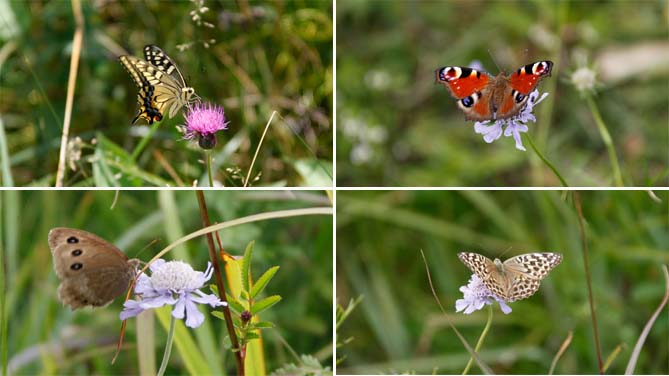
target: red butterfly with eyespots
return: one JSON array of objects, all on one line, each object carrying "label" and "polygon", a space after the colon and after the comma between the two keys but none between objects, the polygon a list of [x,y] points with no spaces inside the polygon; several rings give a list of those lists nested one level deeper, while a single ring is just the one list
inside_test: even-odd
[{"label": "red butterfly with eyespots", "polygon": [[458,107],[465,113],[466,120],[482,121],[487,120],[505,119],[517,115],[522,109],[528,100],[528,96],[543,78],[550,75],[553,63],[547,60],[537,62],[523,66],[507,77],[503,72],[494,77],[472,68],[448,66],[440,68],[435,71],[436,81],[442,83],[457,100]]}]

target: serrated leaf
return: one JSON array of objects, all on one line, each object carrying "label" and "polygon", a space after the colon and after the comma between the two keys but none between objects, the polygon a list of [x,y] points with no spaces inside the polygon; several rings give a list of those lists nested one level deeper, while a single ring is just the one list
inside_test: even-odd
[{"label": "serrated leaf", "polygon": [[267,270],[256,282],[252,288],[250,292],[250,299],[254,299],[260,292],[262,292],[269,282],[273,277],[278,270],[280,266],[274,266]]},{"label": "serrated leaf", "polygon": [[262,299],[254,303],[252,307],[250,312],[254,315],[258,314],[263,311],[269,308],[280,301],[282,298],[278,295],[273,295]]},{"label": "serrated leaf", "polygon": [[244,293],[250,290],[249,284],[250,274],[250,262],[255,242],[251,241],[247,246],[244,253],[242,265],[242,284]]}]

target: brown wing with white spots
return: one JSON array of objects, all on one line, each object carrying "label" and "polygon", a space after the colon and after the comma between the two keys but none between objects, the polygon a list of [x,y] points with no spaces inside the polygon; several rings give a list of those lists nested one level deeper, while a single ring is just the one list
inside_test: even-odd
[{"label": "brown wing with white spots", "polygon": [[513,282],[513,284],[510,290],[506,296],[499,296],[508,302],[511,302],[527,298],[531,296],[539,290],[540,284],[540,280],[536,280],[527,278],[523,276],[517,276]]},{"label": "brown wing with white spots", "polygon": [[558,253],[545,252],[541,253],[531,253],[519,255],[511,258],[504,262],[504,268],[506,273],[510,273],[519,274],[529,279],[540,280],[546,277],[551,270],[561,263],[563,256]]},{"label": "brown wing with white spots", "polygon": [[490,259],[486,257],[476,253],[466,252],[462,252],[458,254],[458,256],[462,263],[466,265],[470,270],[480,278],[485,281],[489,279],[491,273],[495,268],[494,263]]}]

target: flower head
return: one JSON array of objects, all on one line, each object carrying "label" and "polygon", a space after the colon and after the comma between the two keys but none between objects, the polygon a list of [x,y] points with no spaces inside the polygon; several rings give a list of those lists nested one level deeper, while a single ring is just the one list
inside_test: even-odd
[{"label": "flower head", "polygon": [[212,149],[216,144],[216,132],[227,129],[228,122],[225,121],[225,117],[223,107],[209,103],[197,103],[189,107],[185,116],[186,121],[184,126],[180,126],[179,129],[183,134],[183,138],[189,140],[197,138],[199,146],[204,149]]},{"label": "flower head", "polygon": [[[483,134],[484,142],[491,143],[500,138],[503,133],[505,137],[513,136],[516,148],[523,151],[527,150],[523,146],[520,133],[529,131],[526,123],[529,121],[536,122],[536,118],[532,113],[534,106],[539,103],[547,97],[549,93],[543,93],[539,99],[538,89],[530,93],[525,106],[516,116],[504,119],[498,119],[491,125],[487,124],[491,121],[476,122],[474,127],[476,133]],[[503,129],[505,125],[507,129]]]},{"label": "flower head", "polygon": [[463,314],[470,314],[477,310],[482,309],[487,304],[493,304],[493,300],[498,302],[502,311],[506,314],[510,313],[513,310],[507,305],[505,301],[489,291],[481,279],[477,275],[473,274],[469,280],[468,285],[460,287],[460,291],[463,292],[463,299],[456,300],[456,313],[464,310]]},{"label": "flower head", "polygon": [[186,318],[186,326],[193,328],[200,326],[204,320],[204,316],[198,309],[195,303],[208,304],[213,307],[227,305],[213,294],[206,294],[199,290],[211,277],[214,271],[210,262],[204,272],[194,271],[190,265],[181,261],[167,261],[160,259],[149,265],[152,273],[150,277],[145,274],[140,274],[135,287],[135,294],[140,295],[140,300],[129,300],[125,302],[124,309],[119,316],[121,320],[136,316],[145,310],[170,305],[174,306],[172,316],[178,319]]},{"label": "flower head", "polygon": [[595,90],[596,82],[596,73],[593,69],[585,67],[581,67],[574,71],[570,77],[571,83],[575,86],[578,91],[583,92],[589,91],[591,92]]}]

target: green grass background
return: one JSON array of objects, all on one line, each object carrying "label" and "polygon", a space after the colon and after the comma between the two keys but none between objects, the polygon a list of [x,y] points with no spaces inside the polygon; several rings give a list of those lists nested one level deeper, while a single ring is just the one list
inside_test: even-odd
[{"label": "green grass background", "polygon": [[[467,66],[477,59],[494,77],[502,70],[508,74],[522,66],[541,59],[555,62],[551,77],[543,80],[538,89],[551,95],[534,109],[538,122],[528,124],[530,135],[539,149],[554,165],[570,186],[613,186],[613,174],[610,160],[588,104],[570,82],[570,75],[585,62],[598,71],[597,94],[594,101],[611,135],[626,186],[666,186],[669,182],[669,73],[664,55],[667,47],[667,1],[411,1],[341,0],[337,3],[337,177],[339,186],[559,186],[560,182],[525,141],[526,152],[515,150],[513,138],[504,137],[489,145],[474,131],[473,122],[467,122],[446,88],[435,83],[434,69],[445,66]],[[603,78],[600,68],[606,66],[622,73],[619,79]]]},{"label": "green grass background", "polygon": [[[254,185],[297,186],[330,186],[333,155],[332,2],[317,0],[279,2],[265,1],[205,1],[209,11],[198,15],[215,27],[198,26],[189,13],[199,8],[193,1],[81,1],[85,23],[83,49],[78,69],[70,135],[81,137],[87,144],[74,172],[68,169],[64,185],[91,186],[192,185],[194,180],[207,184],[202,151],[181,140],[175,126],[184,122],[182,115],[164,120],[136,163],[126,158],[149,128],[129,125],[137,109],[137,90],[130,76],[117,60],[118,55],[129,54],[142,57],[145,44],[157,44],[176,62],[187,82],[203,100],[224,106],[230,129],[218,133],[218,144],[213,154],[217,180],[228,187],[243,185],[238,175],[246,175],[265,126],[273,111],[277,111],[258,156],[252,175],[263,174]],[[45,186],[54,184],[62,129],[75,25],[71,1],[14,1],[2,2],[7,11],[0,16],[0,43],[4,46],[0,55],[0,152],[2,168],[11,172],[11,179],[3,175],[3,186]],[[187,45],[188,49],[180,53],[178,45]]]},{"label": "green grass background", "polygon": [[[113,209],[114,191],[3,191],[1,197],[3,224],[0,238],[5,258],[9,370],[16,375],[53,374],[138,374],[136,318],[128,320],[124,348],[114,365],[110,365],[121,324],[119,317],[123,299],[117,298],[110,306],[95,309],[87,308],[73,312],[58,301],[56,292],[59,282],[54,270],[47,239],[49,229],[59,226],[80,228],[97,234],[115,244],[128,255],[146,261],[174,240],[202,227],[195,193],[191,191],[121,191]],[[220,234],[225,250],[234,255],[242,255],[249,241],[255,241],[251,267],[255,279],[271,266],[280,265],[279,270],[262,295],[281,295],[284,300],[260,315],[262,320],[273,322],[277,327],[264,331],[264,360],[268,373],[291,363],[299,363],[292,353],[314,355],[323,366],[332,367],[332,217],[319,215],[260,221],[223,230]],[[329,198],[322,192],[220,192],[204,192],[212,223],[277,210],[329,206]],[[227,333],[223,321],[209,315],[210,309],[200,308],[205,315],[205,324],[197,329],[186,329],[197,345],[188,349],[206,360],[199,368],[209,374],[235,374],[234,358],[230,352],[223,349],[222,342]],[[208,260],[206,241],[202,236],[169,253],[165,259],[189,259],[195,270],[204,270]],[[175,345],[166,374],[187,374],[182,354]],[[161,361],[167,332],[157,321],[154,337],[157,362]]]},{"label": "green grass background", "polygon": [[[468,315],[455,312],[455,300],[463,297],[458,287],[466,285],[472,272],[456,258],[459,251],[469,251],[504,260],[515,255],[535,251],[561,252],[565,259],[544,280],[539,291],[530,298],[509,304],[514,311],[505,316],[495,304],[492,326],[480,351],[482,359],[498,374],[547,374],[553,358],[569,332],[573,331],[573,340],[556,366],[555,374],[598,374],[578,220],[573,204],[573,193],[550,191],[345,191],[337,193],[337,303],[346,306],[351,298],[364,298],[338,330],[337,342],[350,341],[337,349],[337,357],[345,360],[336,368],[339,374],[376,374],[414,372],[420,374],[461,374],[469,358],[468,353],[446,322],[451,320],[473,348],[485,324],[487,309]],[[581,191],[580,195],[584,214],[593,294],[596,307],[602,354],[605,360],[620,345],[621,349],[606,374],[622,374],[641,330],[662,301],[665,283],[661,266],[669,264],[669,191],[655,191],[661,202],[654,201],[647,191]],[[669,370],[669,316],[665,307],[643,347],[635,374],[667,374]],[[447,312],[442,314],[431,293],[420,250],[425,252],[436,292]],[[482,373],[475,365],[470,374]]]}]

